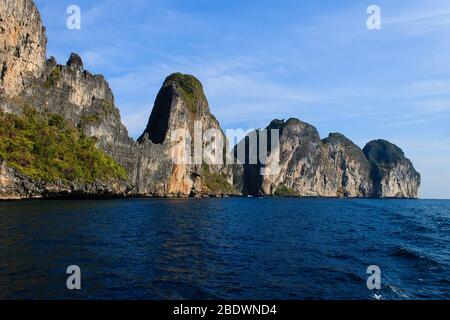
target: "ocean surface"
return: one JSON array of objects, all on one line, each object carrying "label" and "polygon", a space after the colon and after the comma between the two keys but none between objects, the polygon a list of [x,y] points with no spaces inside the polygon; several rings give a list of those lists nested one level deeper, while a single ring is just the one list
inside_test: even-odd
[{"label": "ocean surface", "polygon": [[[375,295],[382,299],[450,299],[450,201],[418,200],[355,200],[230,198],[226,199],[194,199],[184,200],[138,199],[98,201],[40,201],[0,203],[0,299],[305,299],[376,299]],[[66,286],[66,268],[72,264],[81,267],[81,291],[69,291]],[[381,270],[381,289],[373,291],[367,288],[367,268],[371,265],[378,265]]]}]

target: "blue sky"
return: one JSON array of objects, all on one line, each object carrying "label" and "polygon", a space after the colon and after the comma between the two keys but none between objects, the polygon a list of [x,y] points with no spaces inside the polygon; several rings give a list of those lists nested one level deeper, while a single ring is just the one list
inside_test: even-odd
[{"label": "blue sky", "polygon": [[[92,72],[104,74],[112,88],[124,122],[133,137],[138,137],[145,127],[156,95],[165,77],[174,71],[193,74],[202,81],[212,110],[224,129],[233,128],[246,129],[264,127],[273,119],[299,118],[316,126],[323,138],[330,132],[341,132],[362,147],[373,138],[384,138],[398,144],[422,174],[422,198],[450,198],[450,2],[446,0],[347,1],[255,0],[127,0],[36,0],[47,28],[49,56],[55,56],[60,63],[65,63],[72,51],[82,56],[86,68]],[[367,7],[373,3],[381,8],[382,29],[370,31],[366,28]],[[80,6],[82,13],[82,30],[66,29],[67,7],[73,4]]]}]

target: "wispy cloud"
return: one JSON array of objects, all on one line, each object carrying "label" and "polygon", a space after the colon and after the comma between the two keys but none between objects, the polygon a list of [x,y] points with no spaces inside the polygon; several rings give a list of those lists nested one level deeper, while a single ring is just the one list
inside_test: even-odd
[{"label": "wispy cloud", "polygon": [[404,24],[421,23],[421,25],[436,26],[440,26],[450,24],[450,11],[446,12],[440,12],[433,14],[433,13],[425,15],[416,16],[399,18],[385,21],[386,24],[389,25]]},{"label": "wispy cloud", "polygon": [[97,1],[100,3],[93,4],[95,5],[87,10],[83,10],[82,13],[82,17],[83,25],[88,28],[92,24],[98,23],[103,19],[108,18],[108,16],[112,12],[113,8],[111,8],[112,2],[110,1]]},{"label": "wispy cloud", "polygon": [[429,80],[417,82],[412,83],[405,88],[404,94],[415,97],[433,96],[450,95],[450,79],[440,79],[438,80]]}]

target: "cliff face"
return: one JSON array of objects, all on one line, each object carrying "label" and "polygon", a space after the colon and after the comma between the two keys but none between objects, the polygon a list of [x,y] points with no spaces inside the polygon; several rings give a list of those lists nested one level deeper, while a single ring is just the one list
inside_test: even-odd
[{"label": "cliff face", "polygon": [[337,133],[331,133],[329,137],[323,140],[324,150],[328,158],[327,160],[329,168],[328,173],[333,184],[332,190],[337,190],[336,196],[365,197],[374,197],[374,187],[370,177],[372,166],[370,162],[365,156],[361,149],[350,140],[341,134]]},{"label": "cliff face", "polygon": [[[174,153],[181,157],[185,155],[193,155],[193,150],[188,150],[181,141],[173,141],[172,134],[186,128],[191,138],[200,133],[200,144],[202,148],[208,148],[208,141],[202,141],[202,132],[208,129],[218,129],[222,140],[224,136],[217,121],[211,114],[200,82],[192,76],[174,74],[166,80],[157,99],[148,126],[138,143],[129,137],[127,130],[121,121],[119,110],[115,105],[112,91],[102,75],[94,75],[84,69],[81,57],[73,53],[65,65],[60,65],[52,58],[45,60],[46,36],[38,11],[31,0],[22,1],[8,1],[0,6],[3,46],[0,51],[1,64],[5,66],[2,76],[0,91],[0,111],[19,115],[31,107],[43,115],[60,115],[85,135],[96,140],[96,145],[126,169],[129,178],[123,184],[123,188],[97,181],[100,190],[108,189],[108,194],[127,195],[187,196],[194,195],[233,193],[231,167],[223,165],[207,165],[202,162],[174,164],[172,157]],[[16,183],[18,195],[36,197],[41,193],[51,194],[44,190],[47,186],[56,190],[52,183],[25,183],[31,188],[22,188]],[[25,177],[16,170],[3,169],[3,181],[23,181]],[[58,183],[61,193],[67,193],[65,189],[86,189],[86,194],[94,194],[95,188],[88,185],[63,185]],[[200,132],[194,132],[194,125],[199,126]],[[12,174],[16,174],[16,179],[10,179]],[[186,136],[180,138],[189,143]]]},{"label": "cliff face", "polygon": [[[232,186],[232,167],[225,165],[225,156],[222,149],[208,151],[213,141],[207,138],[205,133],[212,129],[217,133],[217,138],[225,143],[226,139],[218,122],[211,113],[201,84],[194,76],[175,73],[166,79],[157,97],[146,129],[138,141],[143,150],[138,167],[138,189],[140,193],[163,195],[194,196],[204,194],[229,194],[234,192]],[[212,161],[216,156],[222,159],[222,164]],[[196,147],[198,152],[194,152]]]},{"label": "cliff face", "polygon": [[45,34],[45,29],[42,25],[40,14],[32,1],[28,0],[2,0],[0,7],[0,91],[9,96],[15,96],[21,93],[30,80],[40,76],[44,69],[46,54],[46,46],[47,40]]},{"label": "cliff face", "polygon": [[[295,119],[290,119],[286,121],[274,120],[266,129],[267,135],[267,161],[261,161],[261,157],[266,151],[259,148],[264,130],[258,130],[239,144],[245,144],[246,156],[246,161],[241,161],[244,165],[243,192],[253,195],[274,195],[282,192],[297,196],[317,196],[322,193],[325,197],[328,191],[325,187],[326,181],[321,173],[326,169],[324,163],[325,159],[322,157],[320,136],[313,126]],[[273,147],[270,143],[272,130],[279,130],[279,145]],[[257,157],[257,164],[251,164],[251,159]],[[243,146],[238,145],[235,149],[235,155]],[[252,145],[258,145],[255,149]],[[256,135],[257,144],[255,142]]]},{"label": "cliff face", "polygon": [[98,141],[98,146],[127,169],[131,182],[134,182],[136,175],[136,165],[138,157],[138,146],[129,136],[126,127],[122,124],[119,111],[114,102],[114,97],[109,85],[102,75],[94,75],[84,69],[81,58],[77,54],[72,54],[65,66],[57,64],[53,57],[47,61],[44,76],[36,80],[34,86],[24,95],[29,104],[35,106],[45,112],[61,115],[85,133],[88,137],[95,137]]},{"label": "cliff face", "polygon": [[[365,149],[365,153],[351,141],[341,134],[333,133],[328,138],[321,140],[317,131],[313,126],[295,119],[290,119],[286,121],[274,120],[265,130],[269,132],[274,129],[279,130],[279,148],[274,148],[268,143],[268,161],[262,161],[258,155],[258,164],[243,164],[242,180],[235,179],[237,185],[245,194],[258,195],[303,196],[328,197],[385,197],[416,198],[420,181],[420,177],[413,167],[410,161],[405,158],[402,152],[397,155],[398,148],[383,148],[382,156],[374,150],[377,143],[370,143]],[[251,138],[245,137],[235,149],[235,157],[239,148],[245,148],[247,162],[252,151],[250,144]],[[259,143],[262,131],[258,130],[256,134]]]},{"label": "cliff face", "polygon": [[[0,65],[1,69],[0,90],[0,111],[19,115],[32,108],[44,116],[58,114],[84,134],[96,140],[97,146],[123,166],[128,171],[128,179],[119,185],[111,182],[98,181],[94,183],[71,183],[34,181],[12,168],[7,169],[6,163],[2,162],[2,182],[10,181],[17,191],[12,197],[30,197],[51,196],[60,190],[61,194],[74,192],[89,195],[97,194],[124,195],[134,192],[138,146],[128,135],[126,128],[122,125],[119,112],[115,106],[112,92],[102,75],[93,75],[84,69],[81,58],[77,54],[72,54],[66,65],[58,65],[53,57],[46,61],[46,36],[39,12],[32,0],[2,0],[0,4]],[[10,198],[10,194],[4,184],[0,197]]]},{"label": "cliff face", "polygon": [[11,92],[5,89],[5,94],[0,96],[0,105],[3,111],[20,114],[24,108],[32,107],[42,114],[56,114],[61,116],[87,136],[96,139],[98,147],[124,167],[128,173],[128,189],[135,184],[136,174],[136,165],[139,155],[139,148],[136,142],[128,136],[128,131],[122,123],[119,111],[115,105],[112,91],[102,75],[93,75],[84,69],[81,59],[78,55],[72,54],[66,65],[58,65],[53,57],[47,60],[41,75],[33,79],[29,78],[29,84],[23,88],[20,94],[13,96]]},{"label": "cliff face", "polygon": [[368,143],[363,150],[365,155],[373,163],[372,176],[375,186],[375,196],[383,198],[417,198],[421,181],[420,175],[415,169],[411,161],[405,157],[404,152],[397,146],[385,140],[376,140]]},{"label": "cliff face", "polygon": [[[39,13],[32,0],[1,0],[0,6],[0,121],[16,121],[17,126],[3,123],[0,129],[0,199],[11,199],[68,196],[176,196],[233,195],[238,194],[341,197],[417,197],[421,177],[401,150],[387,142],[377,141],[369,143],[363,151],[341,134],[332,134],[323,141],[313,126],[295,119],[284,121],[274,120],[267,129],[279,130],[279,145],[268,144],[267,161],[230,165],[226,164],[226,138],[217,120],[211,113],[201,83],[191,75],[173,74],[166,79],[157,97],[146,128],[137,142],[133,140],[122,123],[111,89],[102,75],[95,75],[85,70],[80,56],[72,54],[65,65],[58,64],[54,58],[46,59],[46,37]],[[235,153],[241,148],[247,156],[259,148],[250,145],[250,140],[261,140],[263,131],[259,130],[236,146]],[[84,171],[78,160],[86,157],[93,167]],[[27,126],[27,113],[34,109],[38,114]],[[16,143],[13,130],[19,130],[24,143]],[[45,173],[45,168],[57,170],[50,175]],[[78,166],[76,171],[69,161],[77,161]],[[101,172],[111,172],[110,177],[101,176]],[[73,142],[74,150],[66,147]],[[9,119],[5,114],[18,117]],[[36,123],[42,124],[43,128],[36,127]],[[64,139],[58,140],[58,135],[63,135]]]}]

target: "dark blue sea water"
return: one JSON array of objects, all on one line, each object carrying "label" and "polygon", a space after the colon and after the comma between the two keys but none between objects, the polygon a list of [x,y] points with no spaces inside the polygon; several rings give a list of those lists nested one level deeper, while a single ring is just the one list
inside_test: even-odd
[{"label": "dark blue sea water", "polygon": [[[7,299],[39,298],[52,299],[211,299],[373,299],[375,293],[386,299],[450,299],[450,201],[402,200],[352,200],[231,198],[227,199],[172,200],[138,199],[103,201],[44,201],[0,203],[0,298]],[[66,287],[66,268],[70,265],[79,265],[82,271],[82,291],[69,291]],[[381,291],[370,291],[366,285],[368,265],[378,265],[381,269]]]}]

